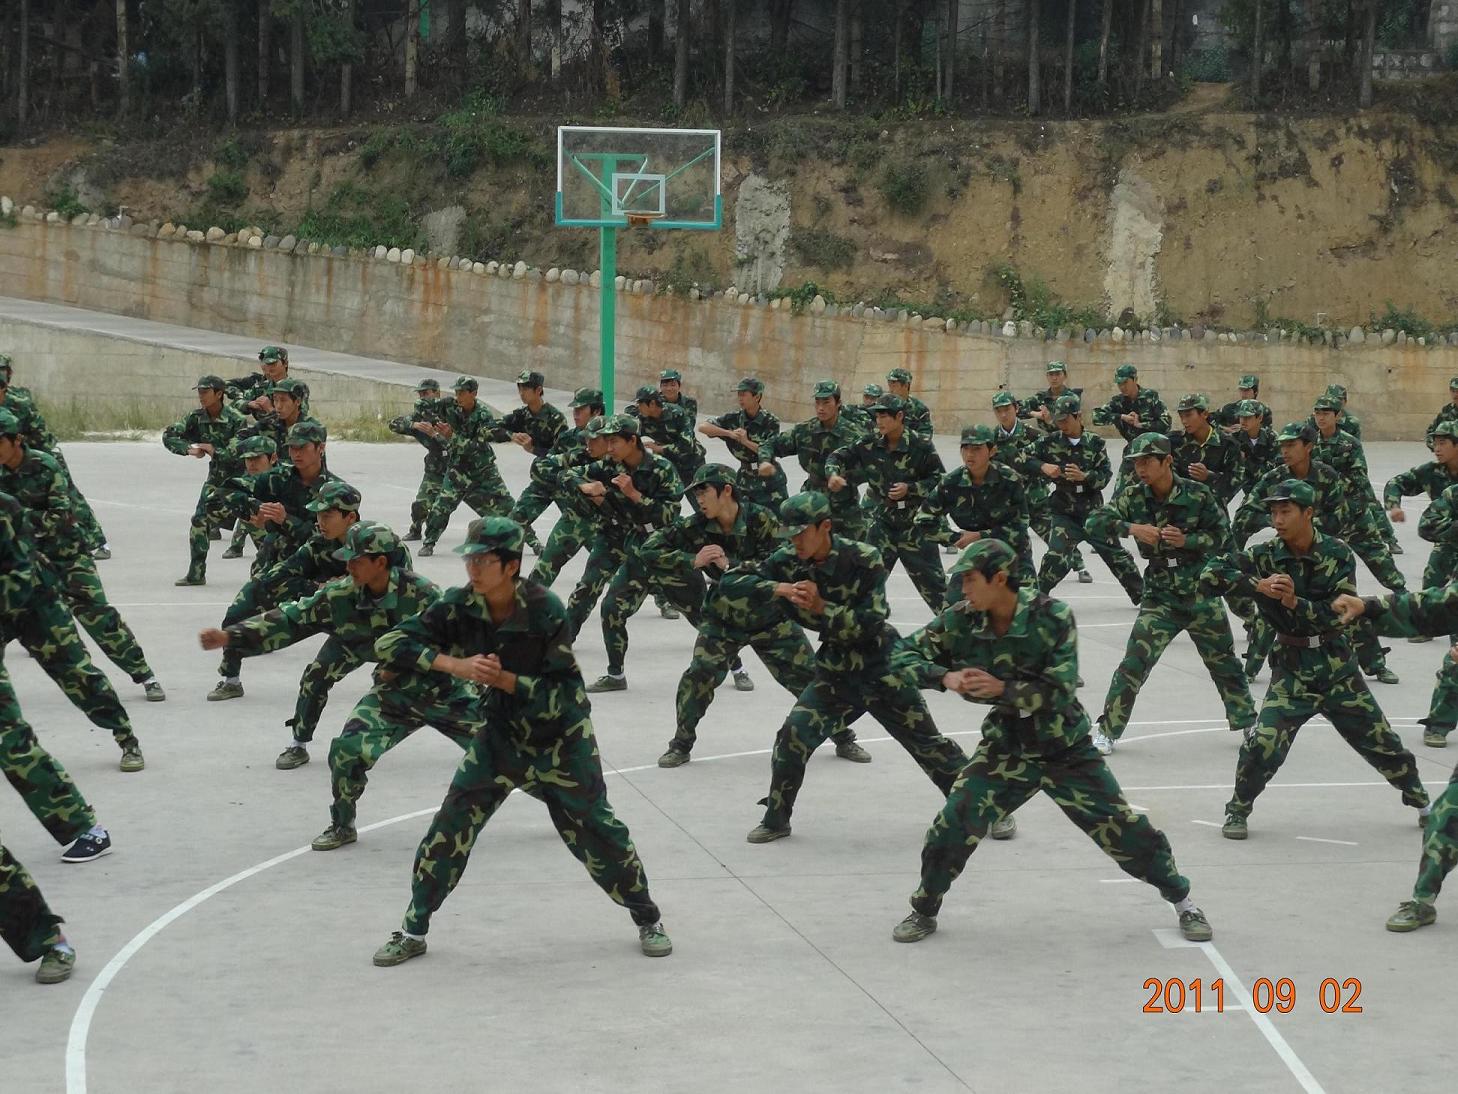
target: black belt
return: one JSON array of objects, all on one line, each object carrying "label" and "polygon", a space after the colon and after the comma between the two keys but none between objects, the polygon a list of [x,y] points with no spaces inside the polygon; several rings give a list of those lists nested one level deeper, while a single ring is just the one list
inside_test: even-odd
[{"label": "black belt", "polygon": [[1339,632],[1333,631],[1314,636],[1294,635],[1277,632],[1274,639],[1282,645],[1295,648],[1316,649],[1340,636]]}]

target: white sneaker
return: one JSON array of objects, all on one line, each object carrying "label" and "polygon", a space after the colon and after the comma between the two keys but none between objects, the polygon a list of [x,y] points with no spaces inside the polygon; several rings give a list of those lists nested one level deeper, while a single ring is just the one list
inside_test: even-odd
[{"label": "white sneaker", "polygon": [[1104,731],[1101,725],[1096,724],[1091,731],[1091,741],[1100,755],[1106,756],[1111,755],[1115,748],[1115,742]]}]

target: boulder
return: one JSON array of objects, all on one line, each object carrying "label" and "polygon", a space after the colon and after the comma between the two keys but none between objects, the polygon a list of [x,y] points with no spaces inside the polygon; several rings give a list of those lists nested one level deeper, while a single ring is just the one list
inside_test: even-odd
[{"label": "boulder", "polygon": [[512,270],[512,277],[516,280],[522,280],[526,275],[528,267],[524,260],[518,260],[515,264]]},{"label": "boulder", "polygon": [[223,239],[226,234],[222,228],[217,226],[212,226],[205,232],[205,237],[208,242],[217,242]]},{"label": "boulder", "polygon": [[278,245],[280,250],[291,251],[296,247],[298,240],[294,235],[288,234],[281,239]]},{"label": "boulder", "polygon": [[414,263],[415,253],[413,249],[409,248],[401,249],[400,256],[400,263],[403,265],[410,265]]},{"label": "boulder", "polygon": [[[560,279],[561,283],[571,286],[579,284],[581,277],[578,271],[571,269],[561,270]],[[695,288],[694,293],[694,299],[697,299],[697,291]]]},{"label": "boulder", "polygon": [[386,254],[386,260],[392,263],[400,263],[402,257],[402,253],[400,249],[396,247],[390,247]]}]

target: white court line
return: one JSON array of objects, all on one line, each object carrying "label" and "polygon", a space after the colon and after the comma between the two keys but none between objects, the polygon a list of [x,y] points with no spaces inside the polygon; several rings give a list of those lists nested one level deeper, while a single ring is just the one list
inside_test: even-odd
[{"label": "white court line", "polygon": [[[1275,1027],[1266,1014],[1242,1006],[1275,1052],[1307,1094],[1325,1094],[1324,1089]],[[1250,998],[1250,992],[1212,942],[1191,942],[1184,939],[1172,928],[1160,928],[1153,931],[1160,944],[1166,948],[1195,948],[1203,951],[1216,970],[1234,989],[1234,993],[1238,999]]]},{"label": "white court line", "polygon": [[1213,827],[1222,827],[1222,826],[1213,822],[1197,819],[1192,819],[1191,823],[1204,826]]},{"label": "white court line", "polygon": [[1302,836],[1296,836],[1295,839],[1305,841],[1350,846],[1355,847],[1360,845],[1356,842],[1341,840]]}]

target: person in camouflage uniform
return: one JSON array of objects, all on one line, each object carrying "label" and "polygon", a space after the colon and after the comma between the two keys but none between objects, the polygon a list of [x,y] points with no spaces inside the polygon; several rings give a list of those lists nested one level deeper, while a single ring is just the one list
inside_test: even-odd
[{"label": "person in camouflage uniform", "polygon": [[983,539],[968,546],[952,569],[963,582],[965,599],[898,644],[891,663],[902,679],[920,688],[958,692],[966,701],[991,705],[981,727],[981,742],[954,784],[922,847],[920,884],[910,900],[912,911],[892,932],[895,942],[919,942],[935,931],[942,900],[980,842],[999,821],[1007,820],[1040,789],[1126,873],[1153,886],[1174,906],[1184,938],[1205,942],[1213,936],[1208,920],[1190,898],[1190,883],[1178,871],[1167,837],[1128,804],[1115,777],[1090,743],[1088,718],[1077,698],[1078,660],[1074,615],[1067,605],[1021,585],[1015,551],[997,539]]},{"label": "person in camouflage uniform", "polygon": [[840,413],[867,434],[874,432],[874,415],[871,409],[886,393],[881,384],[869,383],[862,387],[862,400],[860,404],[847,404],[842,406]]},{"label": "person in camouflage uniform", "polygon": [[945,795],[967,759],[959,745],[939,733],[918,689],[893,675],[889,659],[897,634],[889,622],[885,586],[887,569],[875,547],[834,534],[830,500],[820,492],[806,492],[792,496],[781,506],[779,537],[792,541],[762,561],[732,568],[720,580],[719,593],[728,600],[759,606],[777,605],[791,621],[821,634],[812,679],[801,693],[776,736],[771,758],[771,785],[762,822],[747,835],[748,843],[767,843],[790,835],[793,809],[811,753],[834,731],[868,711],[907,752]]},{"label": "person in camouflage uniform", "polygon": [[[911,394],[913,377],[910,371],[904,368],[894,368],[886,376],[886,395],[898,397],[905,404],[905,428],[907,433],[930,444],[934,433],[931,413],[925,403]],[[874,405],[866,407],[874,420],[875,412]]]},{"label": "person in camouflage uniform", "polygon": [[1277,538],[1249,549],[1218,556],[1207,563],[1198,581],[1201,595],[1222,596],[1236,589],[1253,598],[1263,619],[1276,635],[1272,675],[1256,727],[1245,734],[1237,762],[1234,791],[1227,805],[1222,834],[1229,839],[1245,839],[1254,801],[1284,763],[1299,728],[1317,714],[1325,717],[1341,737],[1401,794],[1405,803],[1427,814],[1430,802],[1413,757],[1389,725],[1357,666],[1347,629],[1334,625],[1330,604],[1339,594],[1355,592],[1355,557],[1345,544],[1316,530],[1317,494],[1311,483],[1291,477],[1264,494]]},{"label": "person in camouflage uniform", "polygon": [[1348,389],[1342,384],[1329,384],[1325,390],[1324,394],[1335,398],[1340,402],[1337,413],[1337,428],[1360,442],[1362,438],[1362,428],[1360,420],[1346,409],[1348,402]]},{"label": "person in camouflage uniform", "polygon": [[697,427],[702,435],[723,440],[739,467],[735,485],[735,497],[774,509],[784,500],[788,491],[787,481],[782,469],[776,463],[774,473],[768,478],[761,478],[758,472],[758,451],[763,442],[779,434],[781,427],[778,417],[762,407],[765,386],[762,380],[746,376],[735,387],[739,410],[715,417]]},{"label": "person in camouflage uniform", "polygon": [[659,389],[649,386],[638,388],[634,406],[625,412],[638,420],[639,435],[646,450],[669,461],[683,481],[688,481],[705,460],[705,452],[694,435],[695,419],[679,405],[665,403]]},{"label": "person in camouflage uniform", "polygon": [[[945,474],[924,500],[919,530],[933,543],[943,543],[960,552],[972,543],[985,539],[996,539],[1008,544],[1017,555],[1019,574],[1032,580],[1036,575],[1031,549],[1029,504],[1022,478],[1007,464],[996,461],[997,441],[993,427],[976,425],[963,428],[960,440],[961,467]],[[949,607],[962,598],[961,577],[951,576],[946,584],[945,603]]]},{"label": "person in camouflage uniform", "polygon": [[[482,829],[515,787],[534,784],[562,840],[608,897],[631,912],[645,956],[666,956],[673,950],[627,827],[615,815],[609,803],[582,678],[571,648],[571,627],[564,607],[552,591],[518,577],[524,537],[519,524],[491,517],[474,523],[462,548],[470,584],[449,590],[432,606],[377,640],[381,669],[414,684],[378,686],[377,721],[402,737],[424,722],[450,721],[474,731],[472,741],[416,854],[411,901],[401,927],[373,956],[376,966],[394,966],[424,953],[430,919],[459,881]],[[424,691],[424,696],[411,696],[410,687]]]},{"label": "person in camouflage uniform", "polygon": [[1426,443],[1431,450],[1434,446],[1434,439],[1437,427],[1442,423],[1450,421],[1458,422],[1458,376],[1450,377],[1449,388],[1450,402],[1440,409],[1426,431]]},{"label": "person in camouflage uniform", "polygon": [[1236,489],[1248,495],[1261,476],[1281,462],[1279,445],[1274,431],[1262,423],[1270,414],[1269,408],[1254,400],[1244,400],[1237,407],[1237,429],[1230,433],[1231,443],[1239,456],[1239,468],[1236,478]]},{"label": "person in camouflage uniform", "polygon": [[682,392],[682,373],[679,369],[669,368],[661,371],[658,385],[664,406],[676,406],[684,411],[691,423],[696,421],[698,413],[698,401]]},{"label": "person in camouflage uniform", "polygon": [[[1049,480],[1037,470],[1029,471],[1030,461],[1035,465],[1039,462],[1033,459],[1042,434],[1039,430],[1019,420],[1018,400],[1009,391],[997,391],[990,402],[998,425],[994,428],[995,460],[1021,476],[1028,504],[1030,528],[1047,544],[1051,542],[1052,531]],[[1081,550],[1075,543],[1071,549],[1071,566],[1081,584],[1091,584],[1094,578],[1087,570]]]},{"label": "person in camouflage uniform", "polygon": [[1362,444],[1358,439],[1340,429],[1338,423],[1342,403],[1335,395],[1327,394],[1317,398],[1311,421],[1316,430],[1314,457],[1329,465],[1342,476],[1348,488],[1350,503],[1354,513],[1364,514],[1386,544],[1393,556],[1404,552],[1396,540],[1395,531],[1374,491]]},{"label": "person in camouflage uniform", "polygon": [[1268,430],[1272,428],[1272,414],[1269,407],[1259,403],[1259,377],[1253,374],[1246,374],[1239,378],[1236,399],[1213,411],[1210,416],[1211,422],[1226,434],[1233,436],[1242,431],[1245,425],[1239,420],[1243,417],[1242,404],[1248,401],[1258,403],[1260,408],[1261,427]]},{"label": "person in camouflage uniform", "polygon": [[312,593],[268,611],[230,624],[226,629],[206,629],[198,636],[203,650],[234,648],[247,655],[274,652],[321,633],[329,636],[303,671],[294,716],[285,723],[291,730],[291,741],[275,761],[279,770],[292,770],[309,762],[309,748],[333,685],[373,658],[374,639],[434,601],[437,592],[432,582],[410,570],[407,549],[389,528],[376,523],[342,520],[347,529],[333,557],[348,567],[348,577],[328,581]]},{"label": "person in camouflage uniform", "polygon": [[[1458,418],[1436,423],[1429,435],[1429,446],[1433,451],[1435,459],[1396,475],[1384,485],[1383,504],[1391,521],[1397,524],[1406,521],[1402,506],[1402,497],[1426,494],[1434,504],[1452,487],[1458,484]],[[1445,521],[1436,537],[1424,534],[1420,522],[1419,535],[1435,544],[1423,574],[1422,587],[1429,588],[1445,584],[1458,574],[1458,551],[1447,541],[1451,526]],[[1435,531],[1439,526],[1435,523],[1429,527]]]},{"label": "person in camouflage uniform", "polygon": [[[722,465],[708,464],[697,472],[689,490],[697,504],[696,511],[650,537],[641,552],[645,567],[685,586],[697,586],[703,609],[696,621],[698,632],[690,664],[680,679],[676,696],[676,732],[657,764],[669,769],[688,763],[696,738],[696,731],[725,676],[732,673],[737,690],[754,690],[740,660],[739,651],[747,644],[754,649],[776,681],[797,697],[813,679],[814,652],[802,629],[772,603],[755,605],[726,598],[719,590],[719,577],[730,567],[754,565],[778,549],[778,518],[770,511],[738,496],[738,478]],[[849,728],[842,726],[832,733],[837,757],[861,763],[872,762]]]},{"label": "person in camouflage uniform", "polygon": [[1123,657],[1112,678],[1091,740],[1100,754],[1108,755],[1127,727],[1137,695],[1171,640],[1187,631],[1219,692],[1231,730],[1245,731],[1257,720],[1246,677],[1236,656],[1229,622],[1221,599],[1199,597],[1197,587],[1204,564],[1212,557],[1227,554],[1234,548],[1224,507],[1209,487],[1176,474],[1170,438],[1155,432],[1136,437],[1129,447],[1137,482],[1086,518],[1089,536],[1109,540],[1132,536],[1147,564],[1141,602]]},{"label": "person in camouflage uniform", "polygon": [[209,460],[209,468],[191,519],[189,538],[190,561],[186,575],[173,584],[180,586],[205,585],[208,542],[214,536],[216,527],[209,514],[211,495],[239,473],[240,463],[228,449],[247,421],[240,412],[224,403],[225,383],[219,376],[205,375],[195,386],[200,407],[163,431],[162,446],[174,454]]},{"label": "person in camouflage uniform", "polygon": [[[831,380],[820,380],[812,388],[815,416],[760,442],[758,475],[769,480],[780,471],[776,461],[790,455],[796,455],[806,476],[800,489],[824,492],[827,488],[826,460],[833,451],[867,439],[870,435],[866,429],[843,412],[839,385]],[[864,538],[866,521],[859,505],[859,482],[852,487],[829,494],[834,517],[841,534],[852,539]]]},{"label": "person in camouflage uniform", "polygon": [[1183,395],[1176,406],[1182,429],[1169,435],[1175,473],[1184,478],[1201,483],[1210,488],[1223,508],[1229,505],[1235,494],[1240,471],[1240,461],[1236,447],[1212,426],[1208,408],[1208,395],[1196,392]]},{"label": "person in camouflage uniform", "polygon": [[1038,576],[1038,589],[1047,595],[1066,576],[1074,562],[1073,547],[1081,541],[1087,542],[1111,570],[1134,605],[1139,603],[1143,582],[1130,555],[1115,542],[1089,539],[1085,525],[1088,515],[1102,502],[1102,491],[1109,481],[1111,468],[1102,437],[1085,430],[1080,415],[1078,396],[1065,395],[1055,404],[1054,417],[1060,432],[1041,438],[1021,468],[1026,476],[1053,482],[1048,545]]},{"label": "person in camouflage uniform", "polygon": [[24,533],[32,541],[38,567],[45,572],[50,590],[64,600],[77,621],[117,666],[143,688],[148,702],[165,701],[165,694],[130,628],[109,601],[74,514],[69,480],[49,455],[27,449],[19,434],[19,426],[13,414],[0,408],[0,489],[12,495],[21,504]]},{"label": "person in camouflage uniform", "polygon": [[[563,472],[563,489],[577,491],[576,503],[596,526],[586,566],[568,601],[567,610],[574,638],[591,612],[603,590],[623,566],[630,551],[636,551],[653,532],[669,526],[678,515],[683,487],[671,462],[646,450],[639,437],[639,421],[624,414],[595,420],[588,437],[608,441],[608,457]],[[624,690],[626,681],[608,674],[588,688],[592,691]]]},{"label": "person in camouflage uniform", "polygon": [[140,772],[146,765],[126,712],[106,676],[95,667],[50,574],[35,557],[34,544],[27,529],[26,514],[17,498],[0,492],[0,556],[6,557],[6,565],[0,568],[0,650],[12,640],[18,641],[71,701],[95,725],[111,732],[122,753],[121,771]]},{"label": "person in camouflage uniform", "polygon": [[419,381],[416,390],[416,400],[410,414],[398,416],[388,423],[392,432],[413,438],[424,450],[422,476],[410,509],[411,523],[403,540],[416,541],[421,538],[424,523],[441,487],[446,467],[445,445],[437,435],[437,426],[441,419],[440,386],[437,380],[429,378]]},{"label": "person in camouflage uniform", "polygon": [[[257,422],[273,414],[274,410],[269,394],[273,384],[287,378],[289,366],[287,349],[277,346],[265,346],[258,354],[261,371],[227,381],[225,391],[233,407]],[[242,557],[244,540],[253,537],[256,547],[262,539],[256,535],[257,529],[245,522],[236,527],[229,545],[221,557],[230,559]]]},{"label": "person in camouflage uniform", "polygon": [[[1093,424],[1114,427],[1127,443],[1140,434],[1148,432],[1169,433],[1171,428],[1169,413],[1156,390],[1142,388],[1138,381],[1138,372],[1134,365],[1125,362],[1116,368],[1114,378],[1118,393],[1105,404],[1094,408],[1092,414]],[[1113,488],[1115,496],[1122,491],[1132,477],[1132,462],[1126,455],[1122,460]]]},{"label": "person in camouflage uniform", "polygon": [[832,494],[846,489],[852,482],[864,482],[873,504],[868,513],[870,525],[866,541],[878,549],[889,573],[900,560],[919,594],[935,614],[944,603],[946,581],[935,541],[926,535],[925,523],[916,521],[924,501],[940,482],[946,471],[931,442],[911,432],[906,423],[907,404],[898,395],[888,394],[871,408],[875,415],[877,436],[833,451],[823,463],[829,490]]},{"label": "person in camouflage uniform", "polygon": [[[1445,878],[1458,864],[1458,767],[1454,769],[1446,788],[1433,804],[1425,824],[1423,848],[1411,901],[1403,901],[1385,924],[1389,931],[1405,933],[1436,922],[1435,903]],[[1334,600],[1332,606],[1344,624],[1360,617],[1367,618],[1382,635],[1397,637],[1436,636],[1458,632],[1458,582],[1416,592],[1361,598],[1346,593]],[[1445,659],[1450,661],[1458,652],[1457,646]]]},{"label": "person in camouflage uniform", "polygon": [[[540,372],[524,369],[516,378],[517,390],[523,405],[501,417],[493,434],[493,440],[500,442],[511,441],[531,454],[534,462],[550,454],[567,428],[567,421],[561,411],[544,399],[545,376]],[[512,508],[513,519],[524,525],[527,547],[540,556],[543,547],[531,524],[550,503],[550,497],[540,490],[535,480],[531,478]]]},{"label": "person in camouflage uniform", "polygon": [[[1247,493],[1231,524],[1236,547],[1242,547],[1256,531],[1271,524],[1267,497],[1289,478],[1307,482],[1312,488],[1315,499],[1317,526],[1323,533],[1339,539],[1359,557],[1385,587],[1400,591],[1405,588],[1405,580],[1395,567],[1382,542],[1364,516],[1353,519],[1351,504],[1340,476],[1329,466],[1313,458],[1315,430],[1304,422],[1290,422],[1277,434],[1282,462],[1259,479]],[[1250,643],[1244,663],[1247,677],[1253,678],[1272,649],[1273,634],[1257,613],[1256,602],[1240,593],[1231,599],[1231,607],[1246,620]],[[1385,649],[1379,645],[1370,627],[1358,626],[1352,640],[1362,669],[1383,684],[1397,684],[1400,678],[1385,663]]]},{"label": "person in camouflage uniform", "polygon": [[[591,387],[576,390],[570,406],[574,425],[561,434],[551,454],[533,461],[528,473],[538,490],[558,506],[559,515],[530,575],[531,580],[550,587],[563,566],[590,542],[595,522],[584,512],[580,497],[575,488],[564,486],[562,479],[566,470],[589,463],[606,455],[607,443],[605,437],[594,442],[588,439],[588,427],[592,419],[606,414],[603,393]],[[512,511],[511,518],[525,526],[534,518],[535,495],[524,494]]]},{"label": "person in camouflage uniform", "polygon": [[442,408],[442,422],[437,427],[437,435],[447,438],[447,470],[439,493],[427,516],[420,556],[433,556],[435,546],[456,509],[463,503],[479,515],[504,515],[512,509],[514,499],[501,477],[493,447],[497,438],[508,439],[500,431],[492,409],[478,398],[479,383],[475,378],[462,375],[453,384],[454,400]]},{"label": "person in camouflage uniform", "polygon": [[1058,431],[1053,416],[1053,408],[1058,398],[1067,393],[1082,398],[1084,389],[1071,387],[1067,384],[1066,363],[1059,361],[1048,362],[1044,372],[1049,386],[1020,402],[1014,401],[1017,408],[1017,418],[1033,420],[1042,432],[1051,434]]},{"label": "person in camouflage uniform", "polygon": [[[1446,588],[1458,572],[1458,484],[1446,488],[1423,512],[1418,529],[1420,537],[1435,544],[1424,575],[1423,588]],[[1430,747],[1445,747],[1448,737],[1458,725],[1458,662],[1446,654],[1441,660],[1427,715],[1417,721],[1424,726],[1423,743]],[[1458,421],[1439,423],[1436,452],[1445,452],[1453,446],[1444,431],[1458,432]],[[1418,632],[1408,638],[1413,642],[1432,640],[1426,633]],[[1458,646],[1458,629],[1449,634],[1450,645]]]},{"label": "person in camouflage uniform", "polygon": [[22,863],[21,864],[0,841],[0,936],[23,963],[40,960],[35,979],[42,984],[59,983],[69,978],[74,966],[76,955],[61,929],[62,919],[51,910],[40,890]]}]

